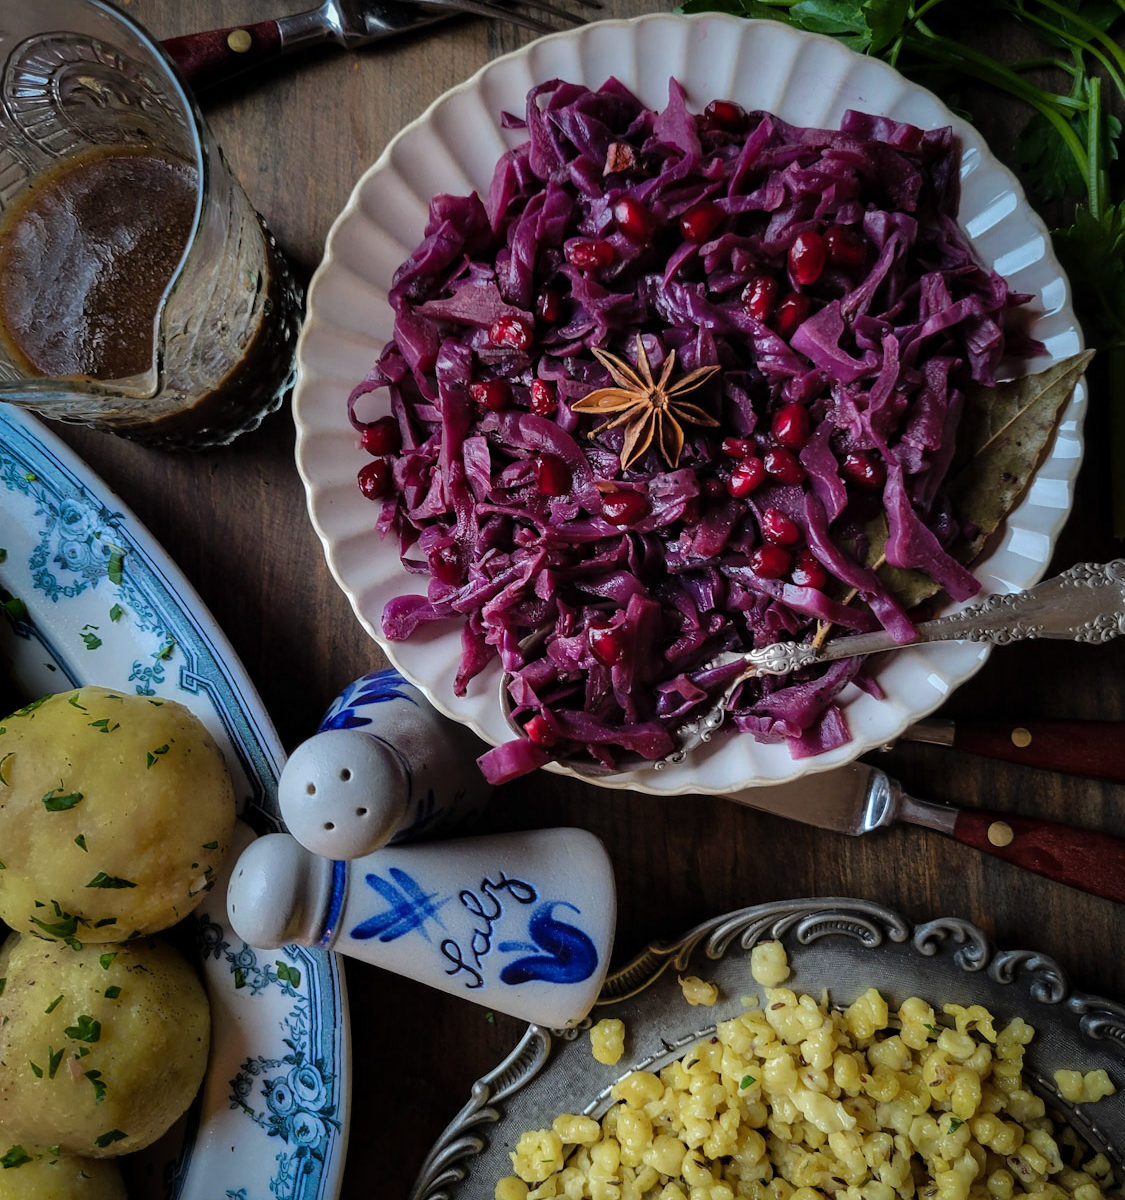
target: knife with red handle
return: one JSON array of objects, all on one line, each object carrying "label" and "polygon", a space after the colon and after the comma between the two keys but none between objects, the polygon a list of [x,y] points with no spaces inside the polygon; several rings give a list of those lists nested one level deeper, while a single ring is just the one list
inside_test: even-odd
[{"label": "knife with red handle", "polygon": [[902,739],[945,746],[971,753],[1035,767],[1121,783],[1125,781],[1125,722],[1068,720],[988,721],[957,721],[927,719],[912,725],[901,735]]}]

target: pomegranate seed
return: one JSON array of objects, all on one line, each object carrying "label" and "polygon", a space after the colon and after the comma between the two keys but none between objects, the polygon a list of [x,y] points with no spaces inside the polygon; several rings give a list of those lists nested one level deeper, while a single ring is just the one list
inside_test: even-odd
[{"label": "pomegranate seed", "polygon": [[518,350],[528,349],[532,341],[533,331],[529,323],[521,317],[510,314],[503,314],[491,323],[488,336],[492,344]]},{"label": "pomegranate seed", "polygon": [[439,582],[449,585],[459,583],[462,578],[462,568],[459,560],[456,546],[451,544],[436,549],[428,558],[431,573]]},{"label": "pomegranate seed", "polygon": [[771,426],[772,433],[779,444],[793,451],[801,450],[808,441],[811,434],[811,423],[808,411],[804,406],[798,403],[789,403],[784,405],[774,414]]},{"label": "pomegranate seed", "polygon": [[797,234],[789,248],[787,260],[790,275],[795,284],[805,286],[815,283],[822,273],[827,261],[827,251],[824,238],[820,233],[814,230],[806,230]]},{"label": "pomegranate seed", "polygon": [[562,459],[555,455],[544,453],[534,456],[534,463],[537,487],[541,494],[550,497],[566,495],[572,486],[572,476],[570,470]]},{"label": "pomegranate seed", "polygon": [[741,299],[746,312],[753,318],[762,322],[768,321],[775,308],[779,289],[777,280],[772,276],[764,274],[757,274],[750,279],[741,293]]},{"label": "pomegranate seed", "polygon": [[558,740],[556,733],[541,714],[534,714],[524,725],[524,731],[529,741],[541,747],[548,748],[556,744]]},{"label": "pomegranate seed", "polygon": [[789,573],[791,558],[789,553],[777,545],[765,543],[754,550],[750,555],[750,567],[759,577],[767,579],[779,579]]},{"label": "pomegranate seed", "polygon": [[728,437],[723,440],[720,447],[723,454],[736,459],[743,459],[753,456],[756,450],[756,445],[751,439]]},{"label": "pomegranate seed", "polygon": [[766,451],[762,460],[765,473],[780,483],[794,485],[803,481],[806,476],[805,470],[791,450],[779,445]]},{"label": "pomegranate seed", "polygon": [[800,529],[796,522],[786,514],[777,508],[769,507],[763,512],[760,521],[760,526],[763,538],[767,541],[781,546],[792,545],[800,539]]},{"label": "pomegranate seed", "polygon": [[723,100],[713,100],[707,104],[704,110],[704,124],[706,128],[719,129],[732,132],[738,132],[746,129],[747,119],[747,111],[735,102]]},{"label": "pomegranate seed", "polygon": [[612,667],[623,661],[626,653],[625,637],[621,628],[614,628],[605,623],[592,622],[588,628],[588,642],[593,657],[606,666]]},{"label": "pomegranate seed", "polygon": [[568,262],[580,270],[593,270],[606,267],[612,264],[617,256],[611,243],[603,239],[575,239],[566,243],[564,253]]},{"label": "pomegranate seed", "polygon": [[608,523],[621,527],[631,525],[641,520],[651,512],[651,506],[646,496],[641,491],[620,490],[605,495],[602,501],[603,517]]},{"label": "pomegranate seed", "polygon": [[810,549],[806,547],[797,552],[790,574],[790,581],[798,586],[822,589],[828,581],[828,575],[825,569],[815,557]]},{"label": "pomegranate seed", "polygon": [[401,434],[397,420],[391,416],[386,416],[375,421],[362,431],[361,440],[362,448],[373,455],[383,455],[394,454],[401,450],[402,444]]},{"label": "pomegranate seed", "polygon": [[562,299],[558,292],[551,289],[546,289],[537,296],[535,307],[537,315],[543,320],[549,323],[556,323],[562,316]]},{"label": "pomegranate seed", "polygon": [[614,219],[620,232],[631,240],[641,242],[651,238],[656,228],[656,220],[650,209],[642,202],[631,196],[622,196],[613,203],[612,211]]},{"label": "pomegranate seed", "polygon": [[366,464],[360,469],[357,475],[358,484],[361,492],[366,498],[374,500],[389,494],[392,489],[393,479],[392,466],[387,458],[377,458]]},{"label": "pomegranate seed", "polygon": [[469,392],[472,399],[483,408],[493,411],[500,411],[509,407],[511,400],[511,389],[507,381],[502,379],[493,379],[469,383]]},{"label": "pomegranate seed", "polygon": [[867,244],[862,234],[853,228],[840,225],[832,225],[825,230],[824,239],[828,262],[836,267],[851,268],[862,266],[867,260]]},{"label": "pomegranate seed", "polygon": [[777,305],[774,315],[774,329],[781,337],[789,339],[811,312],[811,300],[806,296],[799,293],[789,293]]},{"label": "pomegranate seed", "polygon": [[750,494],[764,482],[766,474],[764,460],[757,457],[748,457],[741,460],[734,468],[727,486],[729,493],[736,498],[742,498]]},{"label": "pomegranate seed", "polygon": [[703,201],[686,210],[680,218],[681,233],[686,240],[698,244],[708,241],[723,222],[725,215],[719,205],[711,201]]},{"label": "pomegranate seed", "polygon": [[557,400],[554,386],[550,383],[536,378],[532,383],[530,390],[530,411],[536,415],[548,417],[554,414],[557,409]]},{"label": "pomegranate seed", "polygon": [[702,493],[707,500],[714,501],[725,499],[729,493],[726,485],[718,476],[708,476],[701,484]]},{"label": "pomegranate seed", "polygon": [[873,452],[868,450],[861,450],[848,453],[841,464],[841,471],[845,478],[864,490],[876,491],[882,488],[886,480],[885,466]]}]

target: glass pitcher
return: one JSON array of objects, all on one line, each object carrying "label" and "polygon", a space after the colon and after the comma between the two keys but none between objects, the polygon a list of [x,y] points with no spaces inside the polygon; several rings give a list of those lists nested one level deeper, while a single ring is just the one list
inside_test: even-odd
[{"label": "glass pitcher", "polygon": [[38,0],[33,4],[5,6],[0,16],[0,400],[26,406],[46,417],[89,424],[157,447],[194,449],[226,444],[279,407],[292,379],[302,296],[279,249],[234,177],[193,99],[158,44],[130,18],[100,0]]}]

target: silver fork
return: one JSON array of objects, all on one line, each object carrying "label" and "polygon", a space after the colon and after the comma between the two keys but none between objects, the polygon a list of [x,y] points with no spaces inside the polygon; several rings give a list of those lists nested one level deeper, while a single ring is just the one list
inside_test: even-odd
[{"label": "silver fork", "polygon": [[[334,43],[349,50],[464,13],[507,21],[542,34],[558,27],[583,23],[585,18],[548,0],[518,0],[518,7],[501,0],[324,0],[317,8],[248,25],[210,30],[165,40],[162,45],[188,83],[196,90],[216,86],[248,70],[299,50]],[[600,0],[575,0],[589,9],[600,8]]]}]

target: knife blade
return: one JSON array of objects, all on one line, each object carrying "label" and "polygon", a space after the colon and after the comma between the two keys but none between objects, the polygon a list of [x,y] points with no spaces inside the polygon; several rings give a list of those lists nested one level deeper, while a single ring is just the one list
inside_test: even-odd
[{"label": "knife blade", "polygon": [[859,762],[789,783],[737,790],[728,797],[749,807],[850,836],[860,836],[902,821],[932,829],[957,841],[1058,882],[1125,904],[1125,838],[1061,823],[983,809],[964,809],[911,797],[898,782],[876,766]]},{"label": "knife blade", "polygon": [[1120,783],[1125,782],[1125,722],[1069,720],[956,721],[941,719],[926,719],[911,725],[899,739],[948,747],[966,752],[1044,769]]}]

